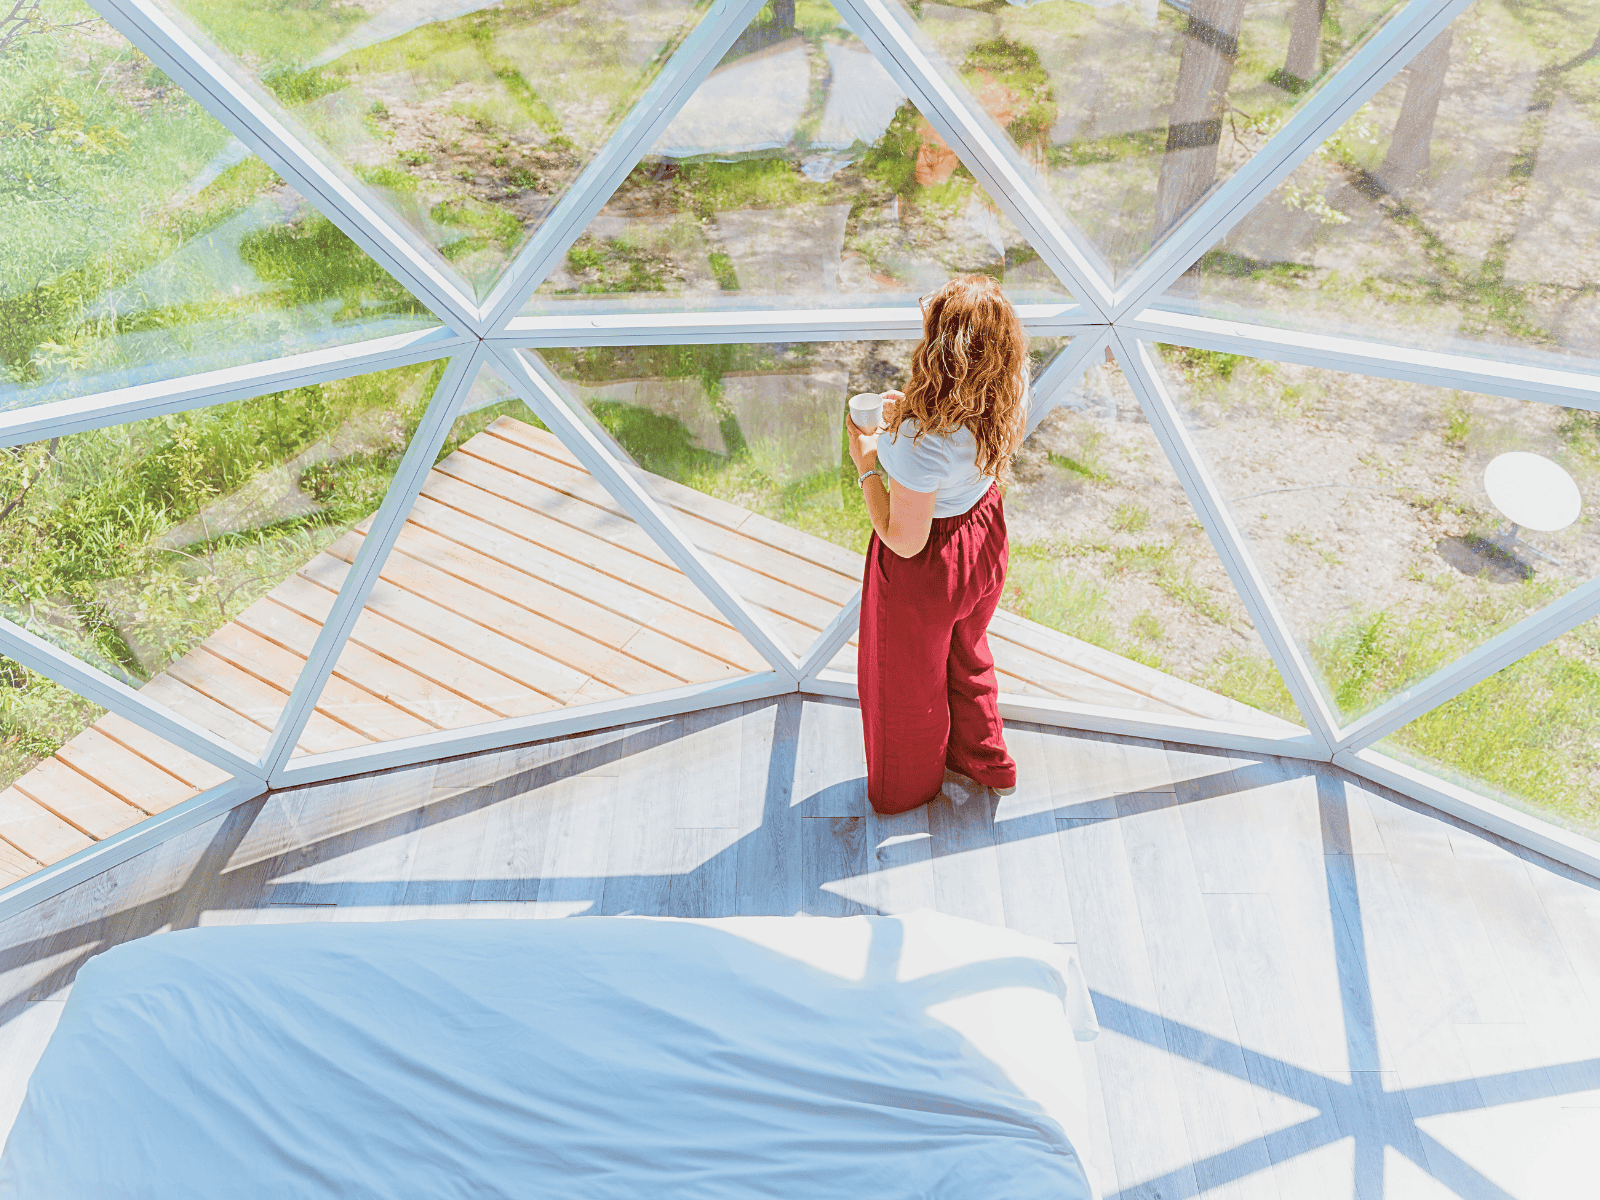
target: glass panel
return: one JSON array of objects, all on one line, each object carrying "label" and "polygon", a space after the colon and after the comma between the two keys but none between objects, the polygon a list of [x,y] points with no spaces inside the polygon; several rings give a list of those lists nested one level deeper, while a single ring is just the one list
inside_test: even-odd
[{"label": "glass panel", "polygon": [[44,32],[18,34],[0,46],[0,410],[437,325],[437,319],[352,243],[86,7],[53,0],[38,9]]},{"label": "glass panel", "polygon": [[527,312],[654,309],[903,303],[961,272],[982,272],[1003,280],[1014,300],[1067,298],[1059,281],[829,4],[784,5],[781,20],[769,3],[534,295]]},{"label": "glass panel", "polygon": [[1600,242],[1593,215],[1600,204],[1600,110],[1595,101],[1594,23],[1480,1],[1419,55],[1180,280],[1168,298],[1187,306],[1327,332],[1342,331],[1431,349],[1530,358],[1542,352],[1600,357]]},{"label": "glass panel", "polygon": [[1254,154],[1331,72],[1396,8],[1392,0],[1292,0],[1246,7],[1244,0],[1108,5],[1059,1],[1021,6],[966,0],[941,3],[901,0],[916,28],[936,49],[947,73],[1003,131],[1020,161],[1036,169],[1067,219],[1085,232],[1120,281],[1189,210]]},{"label": "glass panel", "polygon": [[1600,749],[1593,736],[1600,723],[1600,621],[1590,621],[1483,681],[1377,743],[1378,751],[1429,770],[1468,789],[1591,836],[1600,835]]},{"label": "glass panel", "polygon": [[166,809],[230,778],[228,773],[181,750],[124,718],[109,713],[60,685],[0,655],[0,881],[9,882]]},{"label": "glass panel", "polygon": [[469,0],[430,6],[312,0],[288,6],[261,0],[170,0],[223,50],[218,57],[312,138],[328,162],[359,179],[421,243],[438,249],[482,299],[512,255],[605,142],[705,10],[705,0],[525,0],[505,5]]},{"label": "glass panel", "polygon": [[[437,366],[420,365],[28,444],[0,455],[0,491],[7,499],[0,522],[0,613],[256,755],[262,751],[316,632],[315,615],[293,613],[286,599],[300,586],[293,573],[378,506],[432,390]],[[351,740],[337,730],[317,726],[330,742]]]},{"label": "glass panel", "polygon": [[[590,348],[540,353],[605,436],[638,468],[640,478],[735,591],[764,614],[788,649],[801,655],[859,586],[870,526],[842,441],[843,400],[852,393],[903,385],[914,342],[837,342],[777,345]],[[1051,448],[1077,437],[1071,409],[1047,417],[1019,461],[1008,504],[1012,509],[1012,579],[1006,609],[1162,667],[1169,664],[1136,637],[1113,633],[1119,606],[1094,585],[1063,578],[1062,500],[1085,489],[1073,474],[1050,461]],[[1261,714],[1028,622],[1001,617],[991,634],[1006,691],[1165,711],[1201,711],[1224,719],[1272,721]],[[1215,580],[1197,581],[1191,560],[1206,552],[1202,534],[1159,524],[1123,537],[1138,553],[1103,548],[1106,572],[1149,574],[1151,604],[1200,606],[1200,622],[1227,622],[1202,670],[1226,657],[1231,687],[1282,691],[1245,618],[1223,611],[1233,593],[1217,565]],[[1154,646],[1185,646],[1194,639],[1184,621],[1160,608],[1165,625],[1158,632],[1149,619],[1133,621]],[[1035,341],[1035,371],[1060,345]],[[1149,463],[1132,464],[1141,478],[1162,461],[1152,438]],[[834,666],[853,673],[854,652],[846,648]],[[1072,559],[1080,579],[1099,559]],[[1123,413],[1128,428],[1150,432]],[[1294,712],[1283,694],[1279,709]]]},{"label": "glass panel", "polygon": [[1600,488],[1600,420],[1595,413],[1196,350],[1160,347],[1165,380],[1299,642],[1317,669],[1328,697],[1346,721],[1367,711],[1600,572],[1600,523],[1594,520]]},{"label": "glass panel", "polygon": [[[1108,356],[1091,363],[1059,395],[1060,403],[1028,438],[1014,462],[1015,481],[1005,497],[1012,552],[1002,609],[1071,637],[1036,640],[1076,668],[1054,692],[1086,702],[1268,725],[1299,721],[1298,712],[1117,364]],[[1012,628],[998,619],[990,634],[1015,638]],[[1005,690],[1039,691],[1001,682]]]},{"label": "glass panel", "polygon": [[[318,703],[317,714],[377,742],[766,671],[769,667],[491,368],[480,373]],[[329,606],[361,545],[362,527],[333,543],[299,574],[310,605]],[[308,737],[295,750],[301,755],[319,749]]]}]

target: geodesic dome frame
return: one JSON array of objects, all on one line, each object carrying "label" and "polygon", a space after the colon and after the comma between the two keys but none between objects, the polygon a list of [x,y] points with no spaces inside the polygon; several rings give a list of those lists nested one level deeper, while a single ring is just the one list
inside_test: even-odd
[{"label": "geodesic dome frame", "polygon": [[[827,667],[854,631],[859,592],[802,655],[785,646],[766,618],[664,512],[660,502],[521,350],[551,347],[916,338],[922,321],[915,305],[827,309],[750,308],[524,316],[524,305],[761,9],[763,0],[716,0],[480,302],[418,241],[159,7],[145,0],[96,0],[96,10],[439,318],[435,328],[0,413],[0,445],[10,446],[399,366],[450,359],[262,755],[253,755],[11,621],[0,619],[0,652],[229,773],[234,780],[65,865],[77,876],[258,792],[792,691],[854,696],[854,680]],[[1304,730],[1279,735],[1251,726],[1018,695],[1005,696],[1006,716],[1046,724],[1333,763],[1588,870],[1600,865],[1595,843],[1376,751],[1375,742],[1600,613],[1600,579],[1590,579],[1347,724],[1324,695],[1150,351],[1159,343],[1600,412],[1600,383],[1582,359],[1530,361],[1410,347],[1195,314],[1165,300],[1169,287],[1470,6],[1468,0],[1410,0],[1383,22],[1236,171],[1206,192],[1142,261],[1120,279],[1088,238],[1059,215],[994,122],[889,0],[836,0],[851,29],[1074,296],[1071,302],[1018,305],[1029,334],[1072,339],[1034,385],[1039,411],[1105,350],[1114,355],[1302,717]],[[763,673],[330,752],[290,758],[469,389],[485,364],[493,368],[766,663]]]}]

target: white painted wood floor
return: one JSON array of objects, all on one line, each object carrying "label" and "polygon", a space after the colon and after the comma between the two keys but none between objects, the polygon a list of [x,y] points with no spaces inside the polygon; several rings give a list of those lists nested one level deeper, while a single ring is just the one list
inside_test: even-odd
[{"label": "white painted wood floor", "polygon": [[1115,1166],[1115,1200],[1189,1197],[1584,1200],[1600,1193],[1600,883],[1329,769],[1291,761],[1015,726],[1008,738],[1023,770],[1015,796],[880,818],[866,806],[859,716],[849,703],[788,697],[289,792],[247,804],[0,925],[0,1129],[8,1127],[79,964],[112,944],[164,930],[219,923],[641,913],[684,915],[894,912],[925,906],[1078,946],[1105,1032],[1086,1051],[1100,1160]]}]

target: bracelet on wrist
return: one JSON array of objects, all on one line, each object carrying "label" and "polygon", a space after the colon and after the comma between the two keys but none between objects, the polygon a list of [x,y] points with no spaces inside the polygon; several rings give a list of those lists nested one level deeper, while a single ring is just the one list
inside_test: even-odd
[{"label": "bracelet on wrist", "polygon": [[876,466],[861,473],[857,482],[859,487],[864,486],[865,482],[869,477],[882,475]]}]

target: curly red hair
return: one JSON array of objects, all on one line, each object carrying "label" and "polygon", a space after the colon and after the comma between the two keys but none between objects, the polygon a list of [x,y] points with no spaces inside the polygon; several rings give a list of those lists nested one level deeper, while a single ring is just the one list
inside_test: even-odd
[{"label": "curly red hair", "polygon": [[923,299],[924,334],[912,357],[911,378],[904,390],[905,397],[884,431],[894,435],[906,419],[916,420],[917,435],[948,435],[965,426],[977,442],[976,463],[979,473],[1000,480],[1006,475],[1017,432],[1024,418],[1026,338],[1019,319],[995,280],[985,275],[958,276]]}]

